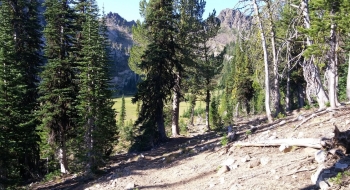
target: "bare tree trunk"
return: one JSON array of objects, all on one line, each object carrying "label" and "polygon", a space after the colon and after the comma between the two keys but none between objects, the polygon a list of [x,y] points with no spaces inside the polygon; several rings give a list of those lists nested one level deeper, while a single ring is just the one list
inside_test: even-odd
[{"label": "bare tree trunk", "polygon": [[58,156],[60,165],[60,169],[61,173],[67,174],[69,173],[68,170],[68,166],[66,152],[66,144],[65,139],[63,134],[61,132],[60,137],[60,146],[58,150]]},{"label": "bare tree trunk", "polygon": [[334,109],[335,108],[337,107],[336,98],[337,100],[336,87],[336,59],[335,54],[336,54],[335,50],[336,46],[336,37],[335,30],[336,26],[333,22],[333,24],[331,24],[330,46],[329,55],[329,61],[327,69],[328,78],[329,92],[329,99],[330,107]]},{"label": "bare tree trunk", "polygon": [[209,132],[210,130],[209,116],[210,100],[210,90],[207,89],[206,92],[206,102],[205,100],[206,104],[206,127]]},{"label": "bare tree trunk", "polygon": [[[307,90],[306,90],[309,101],[311,100],[311,96],[316,96],[319,107],[321,109],[325,108],[326,104],[329,100],[328,101],[328,97],[325,92],[320,78],[320,74],[319,69],[313,62],[313,55],[309,60],[305,60],[303,65],[303,70],[304,78],[307,83]],[[303,12],[304,23],[306,29],[310,29],[311,26],[309,12],[308,4],[309,0],[301,0],[301,8]],[[307,37],[307,46],[311,46],[312,42],[308,36]],[[310,104],[312,103],[311,101]]]},{"label": "bare tree trunk", "polygon": [[194,111],[196,103],[196,95],[192,94],[191,95],[190,108],[191,112],[190,119],[190,125],[192,125],[193,127],[194,123]]},{"label": "bare tree trunk", "polygon": [[268,120],[270,123],[273,122],[273,121],[270,108],[270,87],[268,63],[268,56],[266,42],[264,30],[260,16],[260,14],[256,0],[252,0],[254,8],[255,13],[257,16],[258,27],[259,27],[261,38],[263,51],[264,53],[264,58],[265,76],[265,107],[266,113]]},{"label": "bare tree trunk", "polygon": [[173,88],[174,92],[173,93],[173,99],[172,116],[172,136],[175,137],[179,135],[179,113],[180,95],[180,75],[178,74],[176,79],[176,83],[174,87]]},{"label": "bare tree trunk", "polygon": [[290,99],[291,101],[290,88],[290,63],[288,59],[287,64],[287,77],[286,92],[286,96],[285,100],[286,104],[286,110],[287,112],[291,111],[291,104]]},{"label": "bare tree trunk", "polygon": [[238,102],[235,109],[235,115],[234,115],[237,119],[239,116],[239,102]]},{"label": "bare tree trunk", "polygon": [[274,115],[276,116],[279,114],[280,110],[280,94],[278,66],[278,59],[277,55],[275,39],[276,39],[274,23],[273,22],[273,17],[270,3],[272,2],[269,0],[264,2],[268,3],[267,4],[268,11],[269,17],[268,21],[269,20],[271,38],[271,44],[273,60],[274,84],[273,92],[274,98],[274,107],[275,111]]},{"label": "bare tree trunk", "polygon": [[348,67],[347,82],[346,91],[346,95],[348,99],[349,102],[350,100],[350,52],[347,54],[349,54],[348,57],[349,55],[348,60],[349,58],[348,63]]},{"label": "bare tree trunk", "polygon": [[93,120],[92,118],[88,118],[87,123],[87,129],[85,138],[87,150],[87,161],[86,170],[88,173],[92,172],[92,168],[94,167],[94,159],[93,146],[94,148],[93,141]]}]

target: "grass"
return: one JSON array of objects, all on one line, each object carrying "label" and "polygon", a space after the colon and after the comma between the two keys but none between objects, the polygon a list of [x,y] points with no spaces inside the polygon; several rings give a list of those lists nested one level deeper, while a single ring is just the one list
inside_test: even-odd
[{"label": "grass", "polygon": [[[126,117],[126,121],[133,120],[134,122],[137,118],[137,105],[132,103],[131,99],[132,99],[131,95],[130,97],[124,97],[125,99]],[[117,121],[119,118],[119,114],[121,110],[122,98],[120,97],[121,98],[116,98],[113,100],[114,102],[113,110],[114,108],[117,113],[117,117],[116,115]]]},{"label": "grass", "polygon": [[[137,113],[136,108],[137,110],[137,105],[132,103],[131,98],[132,100],[132,96],[128,96],[130,97],[124,97],[125,99],[126,117],[126,121],[131,121],[129,120],[136,121],[137,117]],[[113,99],[114,103],[113,110],[114,108],[117,113],[116,119],[118,120],[119,118],[119,113],[121,109],[121,105],[122,101],[120,100],[122,99],[121,97]],[[182,102],[180,103],[179,112],[180,118],[186,110],[188,110],[190,106],[190,102]],[[205,102],[201,101],[198,101],[197,100],[195,109],[201,108],[205,108]]]}]

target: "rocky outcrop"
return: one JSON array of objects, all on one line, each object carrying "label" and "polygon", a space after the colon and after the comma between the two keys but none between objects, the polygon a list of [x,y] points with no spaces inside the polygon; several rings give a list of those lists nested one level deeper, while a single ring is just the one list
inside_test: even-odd
[{"label": "rocky outcrop", "polygon": [[218,34],[210,43],[211,49],[212,49],[217,53],[218,53],[223,50],[224,47],[228,44],[236,40],[237,40],[239,34],[243,31],[249,30],[251,26],[252,21],[252,17],[244,15],[243,13],[238,10],[231,9],[227,8],[227,9],[222,10],[217,17],[221,22],[221,28],[218,33]]},{"label": "rocky outcrop", "polygon": [[132,27],[136,24],[134,21],[130,21],[130,22],[126,20],[117,13],[111,13],[111,12],[106,15],[106,21],[108,30],[108,34],[111,45],[111,56],[113,64],[112,73],[113,77],[112,82],[118,94],[133,94],[136,90],[136,85],[139,79],[139,77],[132,71],[130,69],[128,65],[128,59],[130,55],[130,50],[133,44],[132,35]]},{"label": "rocky outcrop", "polygon": [[251,17],[245,15],[238,10],[231,9],[227,8],[227,9],[222,10],[217,17],[221,22],[221,28],[228,28],[238,30],[245,30],[250,28],[251,26]]}]

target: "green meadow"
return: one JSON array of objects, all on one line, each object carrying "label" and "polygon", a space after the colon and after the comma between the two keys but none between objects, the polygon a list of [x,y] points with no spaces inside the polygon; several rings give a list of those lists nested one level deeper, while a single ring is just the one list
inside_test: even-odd
[{"label": "green meadow", "polygon": [[[133,120],[134,122],[137,118],[137,105],[132,103],[131,98],[132,100],[132,96],[128,97],[124,97],[125,99],[126,117],[126,121]],[[114,101],[114,105],[113,107],[117,113],[116,119],[118,120],[119,118],[119,113],[121,110],[122,98],[120,97],[118,98],[116,98],[112,101]],[[190,103],[188,102],[181,102],[180,104],[180,108],[179,112],[180,118],[186,110],[188,110],[190,106]],[[205,103],[202,101],[197,101],[196,104],[196,108],[194,109],[203,108],[204,110],[205,106]]]}]

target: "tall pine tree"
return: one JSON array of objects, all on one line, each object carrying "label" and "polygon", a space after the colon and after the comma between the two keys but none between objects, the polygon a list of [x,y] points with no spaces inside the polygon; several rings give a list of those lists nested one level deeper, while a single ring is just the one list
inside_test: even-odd
[{"label": "tall pine tree", "polygon": [[173,72],[174,70],[181,71],[182,67],[176,59],[175,57],[177,45],[174,38],[175,34],[174,25],[175,21],[173,5],[173,0],[150,0],[146,6],[149,11],[145,11],[145,27],[148,31],[146,36],[149,36],[149,43],[141,58],[140,68],[145,71],[145,80],[139,84],[137,94],[133,97],[133,102],[142,101],[140,113],[135,125],[141,125],[140,129],[142,134],[140,138],[149,145],[167,140],[164,123],[163,112],[164,105],[171,93],[176,77]]},{"label": "tall pine tree", "polygon": [[109,83],[110,78],[108,70],[110,69],[109,64],[108,43],[106,34],[107,30],[105,24],[106,24],[104,19],[100,25],[98,18],[98,8],[94,0],[87,0],[89,1],[84,1],[80,8],[84,10],[78,17],[82,17],[82,29],[80,39],[81,51],[80,49],[78,60],[78,68],[79,72],[78,79],[79,83],[78,102],[79,127],[84,135],[83,145],[84,149],[83,153],[85,160],[85,171],[90,172],[98,168],[96,167],[101,164],[103,156],[112,150],[112,145],[114,136],[117,129],[116,124],[114,111],[112,109],[111,93]]},{"label": "tall pine tree", "polygon": [[35,119],[34,112],[37,106],[37,95],[38,73],[39,67],[42,63],[42,59],[40,53],[42,44],[41,39],[41,29],[38,18],[38,9],[39,3],[36,1],[28,1],[21,0],[17,1],[0,1],[1,5],[0,22],[1,26],[0,33],[1,38],[0,47],[0,61],[1,65],[0,82],[0,102],[1,106],[0,135],[0,153],[1,151],[0,168],[1,171],[0,178],[21,178],[23,179],[32,177],[38,172],[39,152],[38,141],[40,140],[36,133],[35,129],[37,123]]},{"label": "tall pine tree", "polygon": [[44,156],[54,155],[60,164],[60,169],[62,173],[68,173],[67,152],[67,142],[71,137],[73,129],[76,127],[76,119],[77,119],[75,107],[77,86],[75,81],[76,79],[75,73],[76,69],[74,58],[74,28],[73,19],[74,13],[67,0],[58,1],[54,0],[47,0],[44,5],[46,6],[45,16],[46,26],[44,30],[44,35],[46,40],[45,55],[47,62],[43,69],[41,76],[42,81],[39,86],[39,92],[41,96],[39,99],[41,105],[38,113],[38,117],[42,122],[38,128],[41,132],[43,147],[47,142],[51,147]]}]

